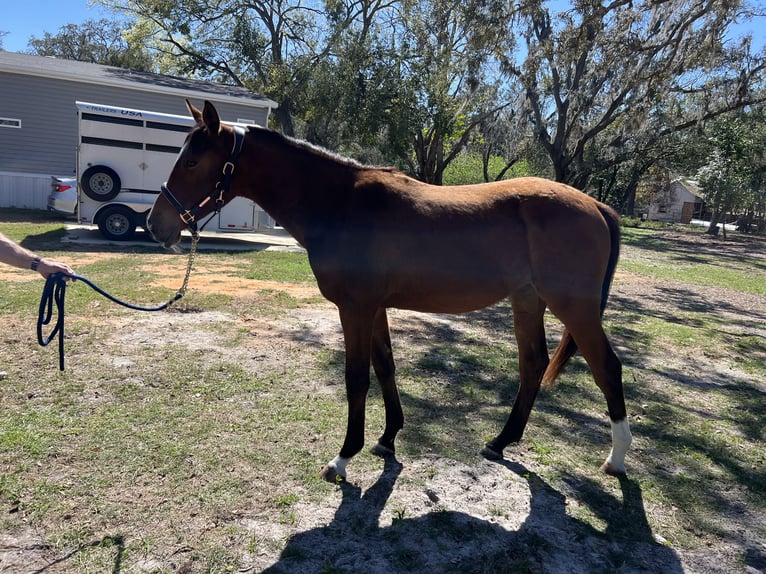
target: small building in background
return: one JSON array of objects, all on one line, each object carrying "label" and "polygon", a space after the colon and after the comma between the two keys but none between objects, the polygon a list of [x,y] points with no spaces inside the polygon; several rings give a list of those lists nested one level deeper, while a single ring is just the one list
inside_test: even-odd
[{"label": "small building in background", "polygon": [[692,219],[701,219],[704,212],[704,201],[701,196],[699,188],[694,181],[682,178],[675,178],[660,190],[652,196],[648,208],[647,216],[649,220],[670,223],[690,223]]}]

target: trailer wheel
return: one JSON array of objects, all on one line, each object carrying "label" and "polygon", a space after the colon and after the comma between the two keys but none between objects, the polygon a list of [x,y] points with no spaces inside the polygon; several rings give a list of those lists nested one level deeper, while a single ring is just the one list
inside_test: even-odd
[{"label": "trailer wheel", "polygon": [[81,178],[81,185],[84,193],[89,197],[94,200],[102,202],[110,200],[117,196],[120,191],[121,182],[119,177],[114,170],[106,166],[98,165],[86,169]]},{"label": "trailer wheel", "polygon": [[132,238],[136,228],[136,214],[130,209],[124,206],[116,205],[104,209],[99,215],[97,224],[100,231],[107,239],[123,241],[128,240]]}]

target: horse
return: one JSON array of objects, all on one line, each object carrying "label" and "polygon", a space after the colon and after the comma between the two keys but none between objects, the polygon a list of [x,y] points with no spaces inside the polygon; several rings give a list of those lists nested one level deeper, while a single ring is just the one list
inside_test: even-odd
[{"label": "horse", "polygon": [[[617,212],[577,189],[550,180],[526,177],[482,184],[440,187],[422,183],[393,168],[367,166],[265,128],[224,125],[215,107],[206,100],[201,111],[187,100],[186,105],[196,124],[188,134],[167,181],[147,217],[147,229],[165,248],[176,245],[187,226],[196,232],[196,222],[238,195],[252,199],[304,247],[321,294],[338,307],[345,345],[345,381],[348,411],[346,434],[339,454],[321,469],[320,475],[329,482],[346,480],[349,460],[363,448],[366,398],[370,384],[370,362],[381,387],[385,410],[385,429],[371,452],[381,457],[394,456],[396,434],[403,428],[404,420],[397,384],[387,313],[388,307],[434,313],[459,313],[478,310],[509,298],[519,355],[519,387],[509,416],[501,432],[480,451],[487,459],[502,460],[505,447],[521,438],[540,387],[551,387],[569,359],[579,350],[606,400],[612,435],[612,448],[600,470],[612,475],[624,475],[624,458],[632,439],[628,422],[622,382],[622,366],[605,333],[602,318],[620,251],[620,224]],[[546,307],[564,326],[562,337],[551,358],[548,352],[544,323]]]}]

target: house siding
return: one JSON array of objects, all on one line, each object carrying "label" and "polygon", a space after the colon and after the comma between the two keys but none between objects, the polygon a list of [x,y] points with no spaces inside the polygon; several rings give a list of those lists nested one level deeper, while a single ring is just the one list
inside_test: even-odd
[{"label": "house siding", "polygon": [[[75,101],[80,101],[182,115],[188,115],[183,95],[152,90],[152,86],[143,79],[134,89],[89,81],[70,80],[59,77],[46,77],[37,71],[29,74],[0,70],[0,117],[21,120],[21,128],[0,127],[0,207],[27,207],[45,209],[50,188],[50,175],[73,177],[75,175],[78,131]],[[214,93],[202,92],[195,98],[193,87],[189,87],[187,96],[197,100],[194,104],[201,105],[204,98],[214,102],[222,118],[228,121],[246,119],[261,125],[267,125],[269,110],[266,104],[254,100],[247,105],[217,100]]]},{"label": "house siding", "polygon": [[673,182],[664,193],[653,199],[649,206],[647,219],[669,223],[688,223],[688,220],[701,205],[703,201],[681,184],[677,182]]},{"label": "house siding", "polygon": [[[67,106],[68,96],[75,92],[60,82],[43,78],[27,77],[18,74],[0,73],[0,116],[21,120],[21,128],[0,128],[0,172],[47,173],[54,175],[73,175],[75,167],[76,141],[77,119],[74,104]],[[55,97],[49,97],[54,89],[57,93]]]}]

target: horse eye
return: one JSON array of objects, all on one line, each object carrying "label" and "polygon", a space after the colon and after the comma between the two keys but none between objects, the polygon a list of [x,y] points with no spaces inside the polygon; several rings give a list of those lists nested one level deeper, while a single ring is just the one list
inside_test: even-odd
[{"label": "horse eye", "polygon": [[187,168],[192,168],[196,167],[197,163],[197,161],[193,160],[187,160],[185,165],[186,165]]}]

